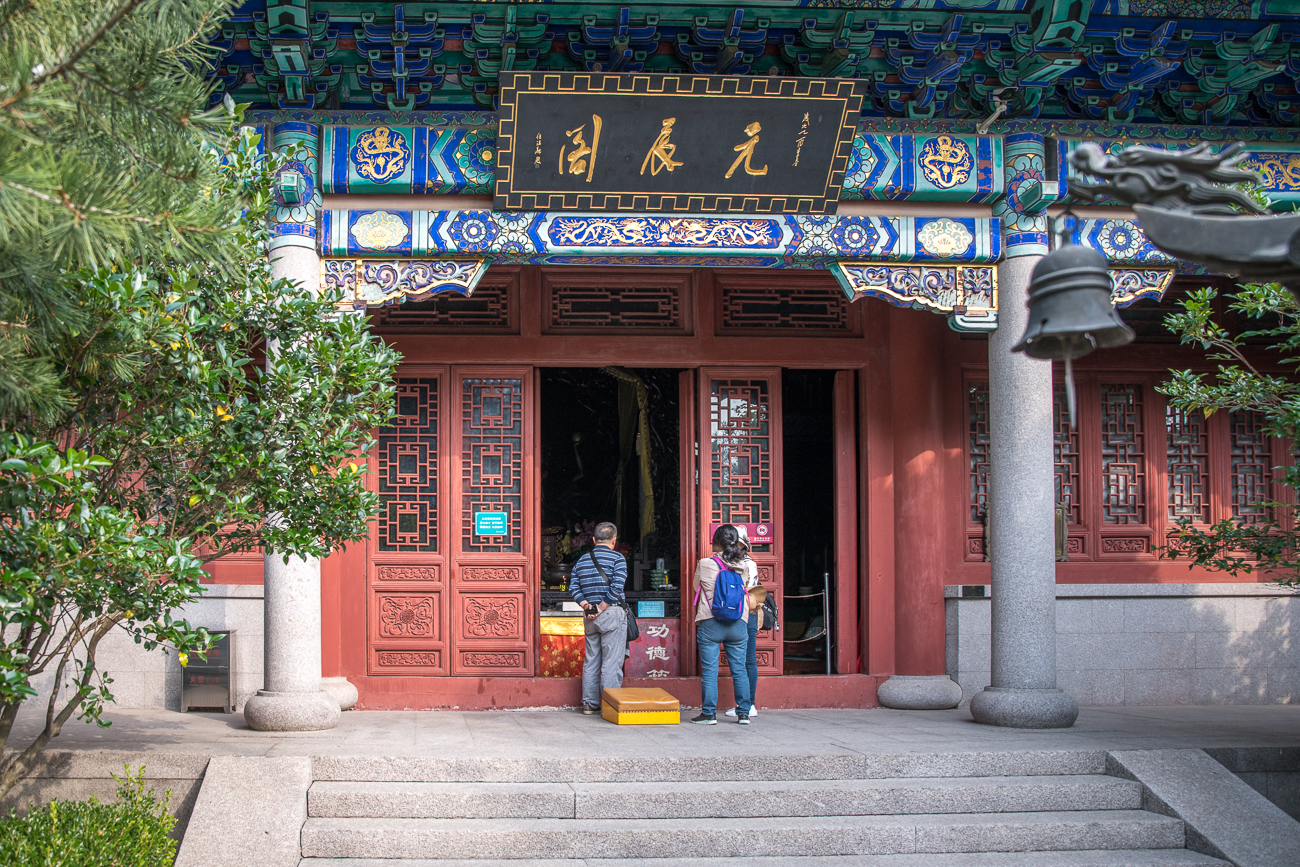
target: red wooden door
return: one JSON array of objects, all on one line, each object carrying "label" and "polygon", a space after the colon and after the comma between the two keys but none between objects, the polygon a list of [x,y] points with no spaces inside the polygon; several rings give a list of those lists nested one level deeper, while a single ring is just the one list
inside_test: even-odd
[{"label": "red wooden door", "polygon": [[450,571],[450,673],[461,676],[532,676],[534,672],[535,636],[538,606],[532,574],[539,528],[534,501],[535,424],[534,375],[531,367],[463,367],[454,368],[451,377],[451,453],[455,458],[453,472],[449,473],[451,500],[449,529]]},{"label": "red wooden door", "polygon": [[427,365],[402,365],[397,377],[396,416],[392,425],[377,430],[377,446],[370,458],[373,482],[382,502],[380,512],[367,544],[367,671],[374,675],[446,675],[450,671],[447,650],[448,608],[444,471],[448,467],[445,417],[447,368]]},{"label": "red wooden door", "polygon": [[834,428],[835,566],[832,596],[833,622],[832,632],[835,670],[839,674],[857,673],[859,668],[858,613],[858,496],[855,371],[843,370],[835,373],[833,406]]},{"label": "red wooden door", "polygon": [[[699,431],[699,557],[711,551],[710,527],[725,523],[765,524],[775,529],[773,542],[761,545],[755,538],[751,556],[757,562],[760,581],[773,595],[783,618],[782,461],[781,370],[768,368],[701,368],[698,411]],[[783,673],[782,632],[760,631],[757,647],[758,670],[762,676]]]},{"label": "red wooden door", "polygon": [[696,370],[684,370],[679,375],[679,438],[680,528],[679,532],[680,558],[681,627],[679,633],[680,672],[685,676],[698,672],[694,628],[694,611],[691,581],[696,563],[700,556],[698,524],[697,499],[700,436],[696,421]]}]

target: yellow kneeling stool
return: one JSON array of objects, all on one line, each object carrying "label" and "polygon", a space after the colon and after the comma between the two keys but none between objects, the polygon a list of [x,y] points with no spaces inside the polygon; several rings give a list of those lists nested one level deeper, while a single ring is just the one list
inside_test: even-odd
[{"label": "yellow kneeling stool", "polygon": [[661,688],[621,688],[617,689],[603,689],[602,694],[601,715],[605,720],[621,725],[677,725],[680,721],[680,705],[677,699]]}]

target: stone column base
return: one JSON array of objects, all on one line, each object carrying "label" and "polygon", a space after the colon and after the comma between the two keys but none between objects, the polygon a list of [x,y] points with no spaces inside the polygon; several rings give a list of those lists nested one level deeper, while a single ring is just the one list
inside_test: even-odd
[{"label": "stone column base", "polygon": [[971,698],[970,711],[975,721],[982,724],[1020,728],[1064,728],[1072,726],[1077,718],[1079,710],[1078,704],[1070,695],[1059,689],[1000,688],[990,686]]},{"label": "stone column base", "polygon": [[895,709],[918,710],[934,710],[955,708],[961,702],[962,688],[947,675],[929,676],[915,676],[893,675],[878,687],[877,697],[882,706]]},{"label": "stone column base", "polygon": [[314,731],[332,729],[337,725],[341,714],[337,701],[331,696],[322,691],[308,692],[282,692],[259,690],[257,694],[247,699],[244,709],[245,719],[252,729],[260,731]]},{"label": "stone column base", "polygon": [[359,699],[358,689],[345,677],[322,677],[321,682],[321,689],[331,698],[337,701],[341,711],[351,710],[356,705]]}]

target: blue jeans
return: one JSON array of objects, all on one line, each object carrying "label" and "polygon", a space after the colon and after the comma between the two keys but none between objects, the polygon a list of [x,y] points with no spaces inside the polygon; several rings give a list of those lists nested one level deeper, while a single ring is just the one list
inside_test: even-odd
[{"label": "blue jeans", "polygon": [[733,680],[735,702],[738,708],[749,708],[751,703],[745,661],[745,648],[747,643],[747,623],[742,620],[727,624],[721,623],[714,619],[708,619],[696,623],[696,636],[702,672],[702,713],[707,716],[716,714],[718,695],[718,663],[720,647],[725,649]]},{"label": "blue jeans", "polygon": [[758,618],[760,614],[756,611],[750,614],[748,621],[747,635],[748,641],[746,653],[746,667],[749,683],[749,697],[751,706],[756,704],[757,668],[756,642],[758,630]]}]

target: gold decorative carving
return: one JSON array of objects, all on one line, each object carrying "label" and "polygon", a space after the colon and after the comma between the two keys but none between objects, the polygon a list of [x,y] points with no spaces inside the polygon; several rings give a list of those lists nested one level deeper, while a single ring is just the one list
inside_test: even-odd
[{"label": "gold decorative carving", "polygon": [[965,141],[944,134],[935,138],[927,139],[922,146],[919,161],[922,176],[930,183],[941,189],[950,189],[968,181],[975,162]]},{"label": "gold decorative carving", "polygon": [[367,249],[384,250],[399,246],[406,238],[409,231],[407,224],[401,217],[383,210],[364,213],[352,225],[351,232],[358,244]]},{"label": "gold decorative carving", "polygon": [[377,183],[385,183],[398,177],[404,172],[411,155],[411,150],[401,132],[385,127],[376,127],[361,133],[350,153],[357,175],[364,179]]},{"label": "gold decorative carving", "polygon": [[966,226],[950,218],[941,218],[930,222],[923,226],[917,235],[917,240],[924,251],[938,258],[951,258],[965,253],[974,241],[974,236]]},{"label": "gold decorative carving", "polygon": [[714,248],[769,247],[779,240],[779,222],[771,219],[753,219],[681,217],[558,217],[548,232],[556,246],[576,247],[599,246]]}]

